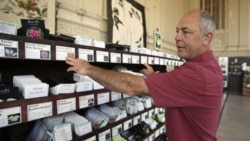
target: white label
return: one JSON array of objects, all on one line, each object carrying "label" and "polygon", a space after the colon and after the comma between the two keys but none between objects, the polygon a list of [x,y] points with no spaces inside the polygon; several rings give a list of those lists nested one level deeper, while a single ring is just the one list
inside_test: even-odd
[{"label": "white label", "polygon": [[121,99],[121,93],[112,91],[111,94],[111,101],[113,101]]},{"label": "white label", "polygon": [[146,61],[148,60],[147,56],[141,56],[141,64],[149,63]]},{"label": "white label", "polygon": [[160,58],[156,57],[154,57],[154,64],[159,65],[160,61]]},{"label": "white label", "polygon": [[111,59],[111,63],[121,63],[121,53],[115,53],[111,52],[110,55]]},{"label": "white label", "polygon": [[132,55],[127,54],[123,54],[122,62],[125,63],[132,63]]},{"label": "white label", "polygon": [[148,119],[148,112],[144,112],[146,113],[142,113],[141,116],[141,121],[145,121],[143,120]]},{"label": "white label", "polygon": [[90,107],[95,105],[94,100],[94,94],[89,95],[81,96],[79,98],[79,106],[80,110],[82,108]]},{"label": "white label", "polygon": [[132,119],[128,120],[123,123],[123,129],[124,131],[130,128],[131,126],[132,128]]},{"label": "white label", "polygon": [[141,58],[137,55],[132,55],[132,64],[139,64],[139,60]]},{"label": "white label", "polygon": [[94,62],[94,50],[88,49],[79,49],[78,52],[79,54],[78,55],[80,59],[83,59],[89,62]]},{"label": "white label", "polygon": [[29,105],[27,105],[27,120],[30,121],[43,118],[45,117],[52,116],[53,112],[52,109],[53,105],[52,107],[52,102],[48,102],[44,103],[41,103]]},{"label": "white label", "polygon": [[160,58],[160,65],[165,65],[164,62],[165,64],[164,59],[164,58]]},{"label": "white label", "polygon": [[18,123],[21,123],[22,120],[21,107],[19,106],[15,107],[7,108],[3,109],[0,109],[0,127],[4,127],[10,125]]},{"label": "white label", "polygon": [[61,46],[56,46],[56,60],[65,60],[66,58],[69,54],[73,57],[75,57],[75,48],[71,47]]},{"label": "white label", "polygon": [[154,64],[154,57],[148,57],[148,64]]},{"label": "white label", "polygon": [[149,117],[152,117],[154,114],[154,109],[152,109],[147,113],[149,113]]},{"label": "white label", "polygon": [[101,93],[97,94],[97,103],[98,105],[102,104],[107,103],[109,102],[110,96],[109,92],[105,93]]},{"label": "white label", "polygon": [[96,61],[99,62],[109,62],[109,52],[105,51],[96,51]]},{"label": "white label", "polygon": [[57,100],[57,114],[59,114],[67,112],[76,110],[76,99],[75,97],[73,98],[64,99],[60,100]]},{"label": "white label", "polygon": [[5,40],[1,39],[0,40],[0,57],[14,58],[18,58],[19,56],[18,45],[18,41]]},{"label": "white label", "polygon": [[141,118],[139,114],[138,116],[134,117],[133,120],[133,124],[134,126],[141,122]]},{"label": "white label", "polygon": [[28,59],[35,59],[50,60],[51,58],[51,45],[42,44],[32,43],[25,42],[25,58]]},{"label": "white label", "polygon": [[117,135],[122,132],[122,124],[120,124],[112,128],[112,136],[113,138],[116,134]]},{"label": "white label", "polygon": [[110,131],[109,129],[105,131],[100,133],[99,133],[98,137],[99,135],[99,140],[97,141],[106,141],[111,138]]}]

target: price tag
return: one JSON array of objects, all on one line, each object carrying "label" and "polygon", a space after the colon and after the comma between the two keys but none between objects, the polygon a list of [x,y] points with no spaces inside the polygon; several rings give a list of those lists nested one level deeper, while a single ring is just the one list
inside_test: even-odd
[{"label": "price tag", "polygon": [[69,54],[73,56],[71,57],[75,57],[75,48],[73,47],[60,46],[56,46],[56,60],[65,60],[68,55]]},{"label": "price tag", "polygon": [[94,62],[94,50],[88,49],[79,49],[78,51],[78,55],[80,59],[83,59],[88,61],[89,62]]},{"label": "price tag", "polygon": [[154,57],[148,57],[148,64],[154,64]]},{"label": "price tag", "polygon": [[148,58],[147,56],[141,56],[141,64],[149,63],[148,62],[148,60],[147,62]]},{"label": "price tag", "polygon": [[0,39],[0,57],[14,58],[18,58],[19,56],[18,45],[18,41],[6,40]]},{"label": "price tag", "polygon": [[109,62],[109,52],[105,51],[96,51],[96,61],[99,62]]},{"label": "price tag", "polygon": [[148,112],[145,112],[141,114],[141,120],[143,121],[148,118]]},{"label": "price tag", "polygon": [[19,123],[21,123],[22,120],[21,107],[19,106],[15,107],[8,108],[2,109],[0,109],[0,127],[3,127]]},{"label": "price tag", "polygon": [[52,102],[48,102],[44,103],[41,103],[29,105],[27,105],[27,120],[30,121],[43,118],[45,117],[52,116],[53,112],[52,108],[53,106],[52,107]]},{"label": "price tag", "polygon": [[106,141],[111,138],[111,136],[110,129],[107,130],[100,133],[99,133],[98,137],[99,135],[98,139],[100,139],[97,141]]},{"label": "price tag", "polygon": [[111,92],[111,101],[115,101],[121,99],[121,96],[122,94],[118,92],[112,91]]},{"label": "price tag", "polygon": [[147,113],[149,113],[149,117],[152,117],[154,114],[154,109],[152,109]]},{"label": "price tag", "polygon": [[154,57],[154,64],[159,65],[160,61],[160,58],[158,57]]},{"label": "price tag", "polygon": [[166,65],[164,64],[165,62],[164,58],[160,58],[160,65]]},{"label": "price tag", "polygon": [[95,105],[94,100],[94,94],[89,95],[81,96],[79,98],[79,106],[80,110],[82,108],[90,107]]},{"label": "price tag", "polygon": [[133,118],[133,124],[134,126],[141,122],[141,116],[139,115]]},{"label": "price tag", "polygon": [[115,137],[113,136],[117,135],[122,132],[122,124],[120,124],[112,128],[112,136]]},{"label": "price tag", "polygon": [[123,123],[123,129],[124,131],[130,128],[131,126],[132,128],[132,119],[130,119],[126,121]]},{"label": "price tag", "polygon": [[35,59],[50,60],[51,58],[51,45],[41,44],[33,43],[25,42],[25,58],[28,59]]},{"label": "price tag", "polygon": [[106,103],[108,103],[110,98],[110,93],[108,92],[104,93],[101,93],[97,94],[97,103],[98,105]]},{"label": "price tag", "polygon": [[139,60],[141,58],[137,55],[132,55],[132,64],[139,64]]},{"label": "price tag", "polygon": [[132,63],[132,55],[127,54],[123,54],[122,62],[125,63]]},{"label": "price tag", "polygon": [[67,112],[76,110],[76,98],[74,97],[72,98],[65,99],[59,100],[57,100],[57,114],[59,114]]},{"label": "price tag", "polygon": [[121,53],[115,53],[111,52],[110,55],[111,59],[111,63],[121,63]]}]

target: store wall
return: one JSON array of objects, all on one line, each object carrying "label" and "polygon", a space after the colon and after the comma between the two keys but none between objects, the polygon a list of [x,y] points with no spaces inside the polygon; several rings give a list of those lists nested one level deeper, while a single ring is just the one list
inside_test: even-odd
[{"label": "store wall", "polygon": [[[176,33],[175,31],[176,25],[183,14],[187,11],[191,9],[199,9],[199,0],[174,0],[176,1],[168,0],[135,0],[139,3],[145,7],[147,40],[147,47],[153,50],[153,31],[158,29],[162,36],[162,51],[170,53],[175,53],[176,51],[174,38]],[[217,30],[212,43],[212,50],[214,50],[216,56],[247,56],[250,52],[250,40],[248,40],[250,33],[249,24],[250,26],[250,14],[249,14],[250,1],[246,0],[234,1],[236,0],[228,0],[225,5],[226,9],[226,24],[224,30]],[[84,16],[80,16],[72,18],[78,21],[72,25],[72,20],[65,20],[66,17],[63,8],[59,8],[58,16],[58,24],[57,33],[66,33],[74,35],[82,35],[97,39],[103,40],[107,40],[107,32],[108,28],[107,21],[107,14],[105,10],[106,6],[106,0],[102,1],[94,0],[96,1],[78,0],[73,0],[76,2],[67,2],[67,0],[60,0],[62,3],[75,4],[74,6],[86,10],[86,13],[91,12],[96,16],[92,16],[92,22],[88,23],[86,22],[91,20]],[[96,25],[95,28],[91,26]]]},{"label": "store wall", "polygon": [[[94,39],[107,41],[108,31],[107,0],[70,0],[72,1],[64,0],[47,0],[49,4],[48,7],[48,17],[46,21],[46,26],[50,29],[51,33],[64,34],[72,36],[79,35],[89,37]],[[162,35],[162,51],[175,54],[176,50],[174,38],[176,34],[176,24],[185,12],[191,9],[199,9],[199,4],[200,0],[134,0],[145,7],[146,25],[147,42],[146,44],[147,48],[154,49],[153,44],[153,33],[157,28]],[[212,50],[214,50],[216,56],[248,56],[250,53],[250,0],[225,0],[225,7],[226,11],[225,20],[225,29],[221,30],[217,30],[212,43]],[[12,15],[2,16],[1,14],[0,20],[7,21],[10,19],[17,19],[12,17]],[[18,23],[20,26],[19,21],[13,21]]]}]

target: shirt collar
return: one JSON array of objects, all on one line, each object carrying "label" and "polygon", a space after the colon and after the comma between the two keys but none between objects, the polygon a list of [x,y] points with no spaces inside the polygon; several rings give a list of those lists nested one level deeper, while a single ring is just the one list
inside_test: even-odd
[{"label": "shirt collar", "polygon": [[207,51],[197,56],[188,62],[203,62],[211,58],[214,58],[213,52],[214,51],[211,50]]}]

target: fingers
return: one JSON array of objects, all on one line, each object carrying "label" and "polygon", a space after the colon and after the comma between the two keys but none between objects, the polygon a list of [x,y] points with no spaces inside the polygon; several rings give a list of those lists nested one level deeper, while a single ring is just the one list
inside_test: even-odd
[{"label": "fingers", "polygon": [[144,65],[146,68],[147,69],[152,67],[146,63],[144,63]]}]

